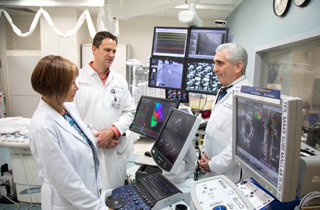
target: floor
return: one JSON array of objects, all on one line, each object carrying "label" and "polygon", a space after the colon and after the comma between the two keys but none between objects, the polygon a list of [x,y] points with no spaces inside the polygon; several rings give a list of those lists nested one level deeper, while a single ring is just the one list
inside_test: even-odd
[{"label": "floor", "polygon": [[[128,160],[127,167],[127,169],[131,169],[136,170],[135,166],[136,167],[137,167],[134,162],[142,153],[143,155],[146,150],[154,141],[153,139],[143,137],[134,143],[134,149],[133,154],[131,154]],[[18,205],[14,204],[13,203],[10,207],[10,204],[1,203],[1,200],[0,202],[0,210],[4,209],[7,210],[41,210],[41,207],[39,206],[32,206],[31,208],[30,204],[21,204],[20,202],[18,209]],[[201,174],[199,175],[199,179],[203,178],[204,176],[205,175]]]}]

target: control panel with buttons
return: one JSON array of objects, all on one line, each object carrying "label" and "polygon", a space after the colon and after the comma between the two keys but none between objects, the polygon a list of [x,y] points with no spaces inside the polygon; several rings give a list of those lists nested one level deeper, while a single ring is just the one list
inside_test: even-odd
[{"label": "control panel with buttons", "polygon": [[29,136],[27,135],[23,136],[18,134],[14,135],[15,134],[7,134],[5,135],[1,135],[0,138],[0,147],[18,148],[29,149],[30,147]]},{"label": "control panel with buttons", "polygon": [[211,177],[210,178],[202,179],[191,184],[191,196],[193,204],[197,210],[204,209],[204,210],[208,209],[217,210],[253,210],[254,208],[250,202],[242,192],[238,188],[234,183],[230,181],[227,177],[223,175]]}]

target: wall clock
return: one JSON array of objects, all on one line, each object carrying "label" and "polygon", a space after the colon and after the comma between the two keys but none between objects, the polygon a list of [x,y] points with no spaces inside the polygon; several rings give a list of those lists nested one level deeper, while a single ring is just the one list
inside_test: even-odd
[{"label": "wall clock", "polygon": [[276,15],[280,17],[282,17],[288,12],[291,2],[291,0],[273,0],[273,10],[275,14]]},{"label": "wall clock", "polygon": [[294,4],[299,7],[304,7],[311,1],[309,0],[294,0]]}]

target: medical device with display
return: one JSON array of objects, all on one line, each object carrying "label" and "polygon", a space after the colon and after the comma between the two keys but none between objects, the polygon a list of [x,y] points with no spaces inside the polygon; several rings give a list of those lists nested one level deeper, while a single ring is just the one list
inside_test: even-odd
[{"label": "medical device with display", "polygon": [[232,141],[233,149],[233,157],[238,165],[264,188],[277,198],[281,202],[291,201],[295,199],[297,189],[301,139],[302,119],[302,100],[298,98],[286,96],[281,96],[281,99],[276,102],[266,100],[256,99],[251,94],[238,93],[234,93],[233,104],[233,137]]},{"label": "medical device with display", "polygon": [[183,171],[179,172],[173,180],[174,183],[180,183],[184,181],[186,177],[187,177],[195,172],[195,161],[197,160],[197,156],[194,148],[192,144],[191,144],[200,124],[201,119],[195,116],[176,109],[172,109],[167,118],[161,130],[151,151],[152,156],[157,165],[163,170],[173,173],[176,173],[183,160],[185,161],[185,167]]},{"label": "medical device with display", "polygon": [[161,56],[180,57],[185,57],[187,39],[188,35],[188,28],[182,28],[160,27],[155,27],[154,30],[153,45],[152,52],[152,56]]},{"label": "medical device with display", "polygon": [[214,65],[213,61],[201,60],[191,59],[187,59],[186,61],[185,68],[186,66],[185,74],[186,76],[184,80],[185,82],[184,86],[186,91],[191,92],[202,93],[206,94],[215,95],[217,94],[221,86],[220,82],[218,80],[216,75],[213,71]]},{"label": "medical device with display", "polygon": [[166,98],[172,100],[177,100],[183,103],[188,103],[189,101],[189,96],[188,92],[185,91],[180,89],[166,89]]},{"label": "medical device with display", "polygon": [[149,82],[148,86],[150,87],[161,88],[165,88],[182,89],[184,73],[184,64],[185,60],[180,58],[176,59],[177,58],[154,57],[151,57],[150,60],[149,78]]},{"label": "medical device with display", "polygon": [[180,102],[161,98],[150,97],[146,96],[141,96],[139,103],[137,107],[136,113],[132,124],[130,125],[129,130],[146,136],[154,139],[158,136],[159,132],[163,125],[168,114],[172,108],[178,108]]},{"label": "medical device with display", "polygon": [[228,42],[228,33],[229,29],[227,28],[206,28],[200,27],[202,28],[190,28],[190,32],[188,46],[188,50],[187,57],[189,58],[208,59],[213,60],[216,53],[215,51],[217,47],[221,44]]}]

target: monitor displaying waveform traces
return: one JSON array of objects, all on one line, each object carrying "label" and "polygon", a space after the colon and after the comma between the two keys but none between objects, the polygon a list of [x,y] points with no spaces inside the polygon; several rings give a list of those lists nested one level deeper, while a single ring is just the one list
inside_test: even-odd
[{"label": "monitor displaying waveform traces", "polygon": [[185,56],[187,40],[188,36],[188,29],[186,28],[169,28],[155,27],[153,42],[152,56],[164,56],[179,57],[183,57]]},{"label": "monitor displaying waveform traces", "polygon": [[129,128],[132,131],[155,139],[157,137],[160,130],[168,114],[172,108],[177,108],[179,105],[179,101],[174,101],[166,99],[144,96],[143,95],[140,99],[133,122]]}]

